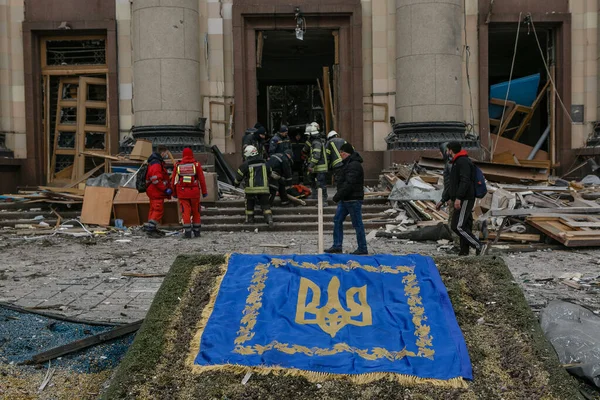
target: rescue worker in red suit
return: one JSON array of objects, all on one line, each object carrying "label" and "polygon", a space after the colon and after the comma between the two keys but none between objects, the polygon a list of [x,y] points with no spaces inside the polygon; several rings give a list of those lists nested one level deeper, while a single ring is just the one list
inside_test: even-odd
[{"label": "rescue worker in red suit", "polygon": [[168,149],[164,146],[158,146],[157,151],[152,154],[148,159],[148,167],[146,177],[146,183],[147,187],[146,192],[150,201],[150,209],[147,223],[145,225],[145,229],[149,237],[158,237],[165,235],[157,228],[161,221],[164,213],[164,199],[171,199],[172,191],[170,177],[165,167],[164,157],[168,156]]},{"label": "rescue worker in red suit", "polygon": [[200,163],[195,160],[192,150],[186,147],[183,151],[183,156],[182,160],[176,163],[173,173],[173,178],[172,183],[182,211],[184,231],[185,238],[191,238],[193,233],[194,237],[200,237],[201,220],[200,213],[200,191],[203,197],[207,197],[207,188],[204,173]]}]

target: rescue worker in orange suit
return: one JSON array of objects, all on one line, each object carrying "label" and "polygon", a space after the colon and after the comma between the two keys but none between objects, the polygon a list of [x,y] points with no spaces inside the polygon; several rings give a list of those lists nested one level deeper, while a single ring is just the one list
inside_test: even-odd
[{"label": "rescue worker in orange suit", "polygon": [[164,199],[170,199],[173,192],[171,186],[170,177],[165,166],[164,157],[168,156],[168,149],[164,146],[158,146],[157,151],[152,154],[148,159],[148,167],[146,177],[146,183],[147,187],[146,192],[149,198],[150,204],[150,209],[148,218],[148,222],[144,226],[145,230],[149,236],[154,238],[164,236],[164,233],[158,230],[158,226],[162,219],[164,212]]},{"label": "rescue worker in orange suit", "polygon": [[195,160],[192,150],[184,147],[182,160],[176,163],[173,173],[173,178],[172,183],[182,211],[184,234],[185,238],[198,237],[200,237],[201,222],[200,209],[200,192],[203,198],[207,196],[207,188],[203,170],[199,162]]}]

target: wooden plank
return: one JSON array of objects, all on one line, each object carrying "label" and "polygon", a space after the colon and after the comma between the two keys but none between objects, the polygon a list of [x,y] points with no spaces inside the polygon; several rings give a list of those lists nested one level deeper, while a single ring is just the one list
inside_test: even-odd
[{"label": "wooden plank", "polygon": [[495,217],[504,216],[526,216],[541,215],[564,214],[596,214],[600,213],[600,207],[567,207],[563,208],[541,208],[527,209],[505,210],[492,210],[491,215]]},{"label": "wooden plank", "polygon": [[38,189],[57,193],[67,193],[75,195],[82,196],[84,195],[84,190],[72,188],[63,188],[57,187],[43,186],[39,186]]},{"label": "wooden plank", "polygon": [[[542,236],[538,234],[522,234],[506,232],[502,232],[500,239],[502,241],[528,242],[540,242]],[[494,240],[497,236],[497,232],[489,232],[488,239]]]},{"label": "wooden plank", "polygon": [[324,98],[325,128],[326,128],[325,132],[329,132],[331,129],[331,103],[330,94],[329,71],[329,67],[323,67],[323,88]]},{"label": "wooden plank", "polygon": [[136,322],[118,327],[102,333],[82,339],[69,343],[65,345],[56,347],[52,349],[35,355],[30,359],[20,363],[26,365],[38,364],[72,353],[76,352],[89,347],[115,339],[137,331],[141,326],[144,320],[141,320]]},{"label": "wooden plank", "polygon": [[104,226],[109,226],[112,212],[113,200],[115,193],[115,188],[95,187],[88,186],[85,190],[83,205],[81,216],[81,222],[85,224]]},{"label": "wooden plank", "polygon": [[257,35],[256,56],[256,68],[262,68],[263,49],[264,47],[264,38],[263,33],[262,31],[258,31]]},{"label": "wooden plank", "polygon": [[334,37],[334,61],[335,65],[338,65],[339,63],[339,31],[335,30],[331,32]]},{"label": "wooden plank", "polygon": [[[525,167],[514,165],[499,164],[474,160],[471,161],[480,168],[488,180],[503,183],[518,183],[522,181],[532,181],[547,182],[549,176],[548,171],[540,172],[536,168]],[[443,160],[429,157],[421,157],[418,164],[421,166],[430,168],[443,169],[444,165]]]},{"label": "wooden plank", "polygon": [[70,165],[64,169],[54,174],[54,179],[52,179],[53,181],[63,179],[69,179],[72,175],[73,165]]},{"label": "wooden plank", "polygon": [[80,153],[86,156],[102,158],[115,161],[123,161],[123,159],[119,157],[101,153],[89,151],[85,151]]},{"label": "wooden plank", "polygon": [[89,171],[84,175],[75,181],[73,181],[64,187],[70,188],[76,186],[80,183],[85,181],[89,178],[95,173],[99,171],[101,169],[105,167],[105,166],[104,162],[93,169]]}]

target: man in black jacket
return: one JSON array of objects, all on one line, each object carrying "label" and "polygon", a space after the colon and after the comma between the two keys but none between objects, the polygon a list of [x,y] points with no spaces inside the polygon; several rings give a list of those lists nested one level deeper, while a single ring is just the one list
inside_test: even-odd
[{"label": "man in black jacket", "polygon": [[342,166],[342,170],[337,181],[337,192],[333,200],[338,203],[336,213],[334,219],[334,241],[333,246],[325,251],[327,253],[343,253],[343,223],[347,215],[351,216],[352,225],[356,232],[358,247],[352,254],[357,255],[367,255],[368,253],[365,231],[362,219],[362,207],[364,196],[364,171],[362,165],[363,160],[359,154],[355,152],[353,146],[346,142],[340,149],[340,155],[343,159]]},{"label": "man in black jacket", "polygon": [[468,256],[470,247],[475,248],[477,255],[485,253],[484,247],[472,233],[472,227],[473,223],[472,212],[475,201],[475,172],[474,167],[466,152],[459,142],[450,142],[447,146],[450,157],[452,157],[452,166],[448,190],[448,195],[454,209],[451,225],[452,230],[460,237],[460,249],[459,256]]},{"label": "man in black jacket", "polygon": [[[447,211],[448,215],[448,226],[451,226],[454,209],[453,204],[449,203],[450,198],[449,194],[450,180],[450,175],[452,167],[451,158],[449,155],[448,148],[447,149],[448,142],[445,142],[440,145],[440,152],[444,161],[443,180],[443,188],[442,197],[440,201],[436,204],[436,209],[440,210],[447,202],[449,206]],[[458,244],[459,239],[454,232],[450,232],[452,233],[452,241]]]}]

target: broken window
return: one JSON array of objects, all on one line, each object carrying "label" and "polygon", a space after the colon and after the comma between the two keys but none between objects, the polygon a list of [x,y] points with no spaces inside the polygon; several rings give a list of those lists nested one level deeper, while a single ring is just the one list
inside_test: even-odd
[{"label": "broken window", "polygon": [[45,42],[46,46],[46,66],[88,65],[99,65],[106,64],[106,41],[102,39],[87,40],[65,39],[60,40],[48,40]]}]

